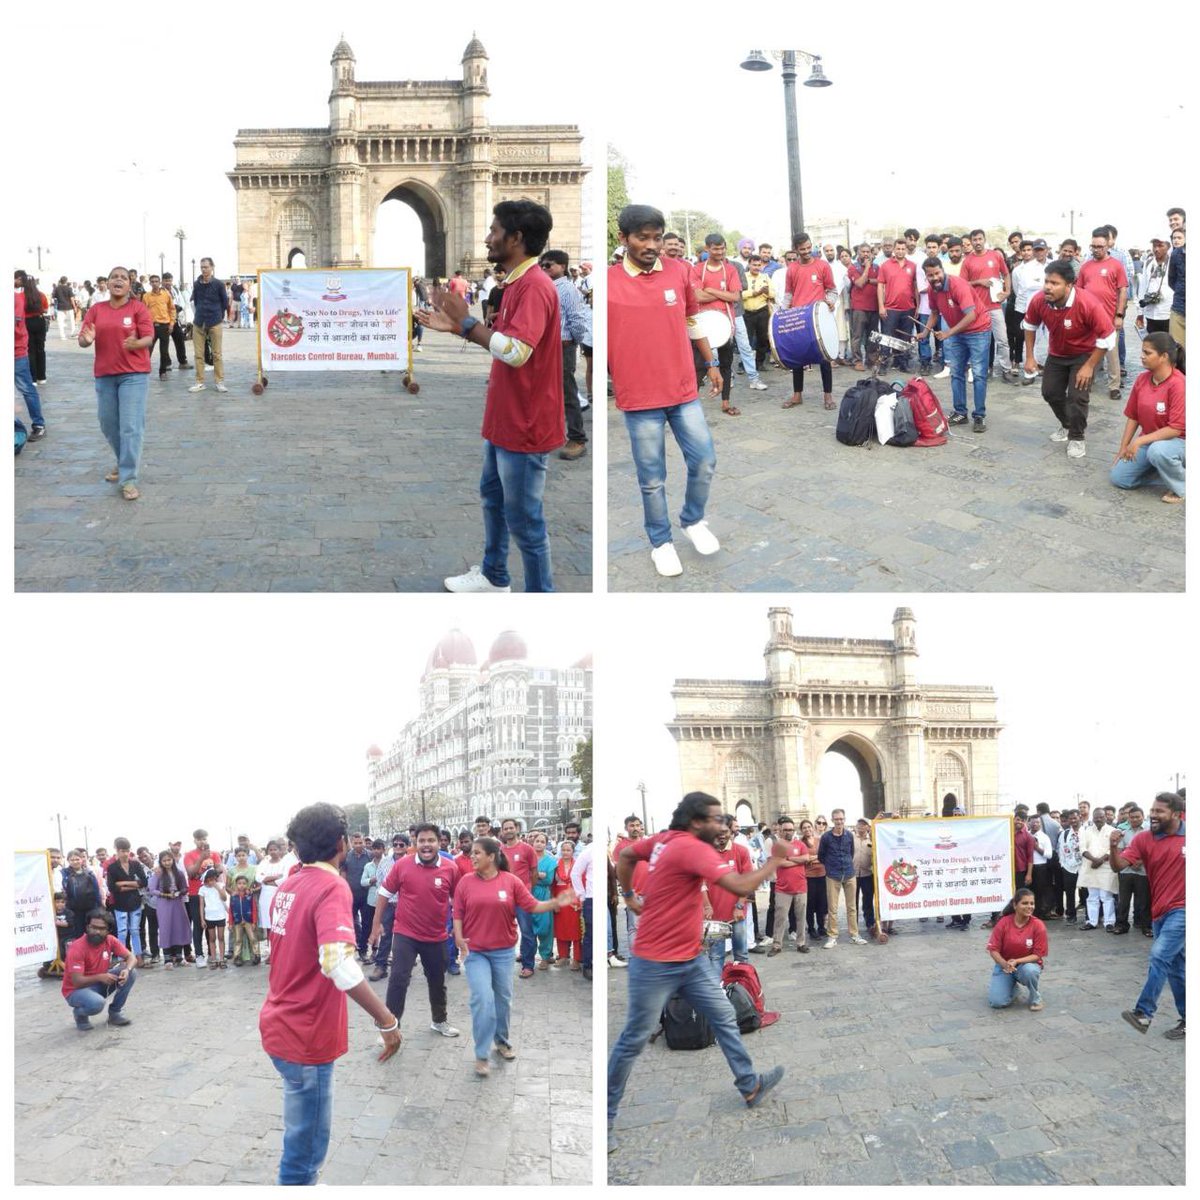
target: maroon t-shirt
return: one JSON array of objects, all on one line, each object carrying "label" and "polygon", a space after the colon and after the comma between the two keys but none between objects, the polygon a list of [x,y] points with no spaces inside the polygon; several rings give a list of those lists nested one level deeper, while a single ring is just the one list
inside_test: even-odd
[{"label": "maroon t-shirt", "polygon": [[379,890],[396,898],[393,931],[418,941],[433,942],[446,939],[447,918],[454,889],[461,875],[454,863],[439,856],[429,866],[424,865],[417,856],[406,856],[393,863]]},{"label": "maroon t-shirt", "polygon": [[500,871],[493,879],[485,880],[475,873],[461,879],[456,889],[453,904],[454,918],[462,922],[463,934],[470,950],[496,950],[512,948],[517,938],[516,907],[532,911],[539,903],[522,881],[510,872]]},{"label": "maroon t-shirt", "polygon": [[150,347],[131,351],[124,348],[124,340],[131,336],[141,339],[154,336],[153,322],[147,308],[138,300],[132,298],[116,309],[107,301],[90,307],[83,321],[83,328],[93,326],[97,332],[93,346],[95,352],[94,377],[151,372]]},{"label": "maroon t-shirt", "polygon": [[1144,864],[1151,893],[1151,918],[1155,921],[1175,908],[1185,908],[1186,888],[1186,845],[1185,822],[1181,821],[1177,832],[1173,835],[1156,837],[1147,830],[1138,833],[1119,854],[1131,864]]}]

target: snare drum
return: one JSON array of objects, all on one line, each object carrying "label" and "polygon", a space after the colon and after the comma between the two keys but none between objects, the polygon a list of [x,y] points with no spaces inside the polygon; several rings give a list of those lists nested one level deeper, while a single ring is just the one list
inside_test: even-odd
[{"label": "snare drum", "polygon": [[837,356],[838,342],[836,321],[826,302],[818,301],[806,306],[779,310],[772,316],[769,327],[769,337],[775,355],[785,367],[795,368],[831,362]]},{"label": "snare drum", "polygon": [[721,942],[732,937],[732,925],[728,922],[712,920],[708,920],[703,923],[702,940],[707,945]]},{"label": "snare drum", "polygon": [[714,351],[728,342],[732,335],[732,326],[727,314],[714,308],[697,312],[688,327],[689,337],[694,341],[707,337],[710,346]]}]

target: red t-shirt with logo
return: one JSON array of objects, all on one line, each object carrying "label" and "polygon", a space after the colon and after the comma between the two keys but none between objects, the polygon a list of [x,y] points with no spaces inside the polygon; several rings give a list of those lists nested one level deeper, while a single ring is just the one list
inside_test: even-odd
[{"label": "red t-shirt with logo", "polygon": [[492,360],[481,436],[494,445],[515,453],[544,453],[564,445],[566,438],[563,393],[562,349],[558,292],[552,280],[535,263],[505,284],[493,331],[516,339],[532,347],[531,355],[521,367],[513,367],[496,359]]},{"label": "red t-shirt with logo", "polygon": [[993,929],[987,945],[988,951],[996,951],[1007,960],[1023,958],[1036,953],[1038,965],[1044,965],[1044,958],[1048,953],[1048,943],[1046,927],[1040,919],[1032,916],[1023,928],[1018,928],[1012,915],[1000,917]]},{"label": "red t-shirt with logo", "polygon": [[[639,895],[642,895],[648,868],[646,861],[638,861],[635,866],[632,877],[632,890]],[[613,859],[614,865],[618,863],[621,851],[624,847],[634,845],[637,840],[623,835],[615,840],[613,850]]]},{"label": "red t-shirt with logo", "polygon": [[15,291],[14,295],[15,309],[15,335],[14,358],[28,357],[28,331],[25,320],[24,311],[25,305],[23,291]]},{"label": "red t-shirt with logo", "polygon": [[463,933],[470,950],[496,950],[512,948],[517,938],[516,907],[531,912],[539,903],[522,881],[510,872],[500,871],[493,879],[485,880],[473,873],[460,881],[454,895],[453,906],[454,919],[462,921]]},{"label": "red t-shirt with logo", "polygon": [[791,295],[791,308],[803,307],[825,299],[825,292],[836,290],[831,269],[826,260],[813,258],[806,265],[796,261],[788,265],[785,281],[785,292]]},{"label": "red t-shirt with logo", "polygon": [[220,870],[220,856],[210,849],[203,851],[195,849],[183,855],[183,867],[188,876],[188,896],[196,896],[203,881],[203,871],[193,878],[190,871],[192,866],[206,859],[211,861],[213,867]]},{"label": "red t-shirt with logo", "polygon": [[1173,371],[1161,384],[1154,384],[1151,372],[1145,371],[1136,379],[1124,412],[1125,416],[1137,422],[1143,433],[1152,433],[1169,426],[1180,431],[1180,436],[1185,438],[1185,394],[1186,386],[1184,377],[1177,369]]},{"label": "red t-shirt with logo", "polygon": [[454,276],[447,282],[447,289],[457,295],[465,297],[470,289],[470,285],[467,279],[461,276]]},{"label": "red t-shirt with logo", "polygon": [[508,861],[508,870],[513,874],[528,888],[532,888],[532,874],[537,855],[532,846],[526,843],[518,841],[512,848],[504,847],[504,853]]},{"label": "red t-shirt with logo", "polygon": [[447,918],[453,893],[461,875],[453,863],[440,857],[427,867],[416,857],[405,857],[393,864],[382,884],[382,890],[397,898],[392,932],[420,941],[440,941],[446,938]]},{"label": "red t-shirt with logo", "polygon": [[1100,261],[1091,259],[1083,263],[1078,272],[1076,286],[1094,296],[1101,301],[1110,316],[1115,316],[1119,292],[1122,287],[1128,288],[1129,284],[1128,277],[1123,265],[1120,261],[1109,256]]},{"label": "red t-shirt with logo", "polygon": [[945,276],[945,290],[930,287],[927,293],[931,310],[936,312],[946,321],[949,328],[953,329],[962,320],[965,309],[973,307],[975,311],[974,319],[964,332],[972,333],[990,329],[990,317],[988,311],[980,306],[972,288],[959,277]]},{"label": "red t-shirt with logo", "polygon": [[[691,267],[691,279],[694,289],[710,288],[740,294],[742,290],[740,279],[736,268],[727,259],[711,269],[706,261],[697,263]],[[698,303],[701,311],[719,311],[727,317],[732,325],[734,319],[732,302],[714,299]]]},{"label": "red t-shirt with logo", "polygon": [[474,866],[470,854],[460,854],[455,857],[454,861],[460,875],[468,875],[473,872]]},{"label": "red t-shirt with logo", "polygon": [[124,969],[123,964],[129,952],[124,944],[112,935],[108,935],[103,943],[93,947],[84,936],[76,938],[69,944],[64,965],[63,981],[61,990],[64,997],[69,996],[76,988],[72,982],[73,974],[77,971],[85,975],[95,975]]},{"label": "red t-shirt with logo", "polygon": [[699,311],[690,274],[690,265],[680,260],[660,258],[661,269],[631,274],[621,262],[608,270],[608,362],[618,410],[635,411],[670,407],[694,401],[697,397],[696,369],[686,319]]},{"label": "red t-shirt with logo", "polygon": [[1049,334],[1049,353],[1056,357],[1072,358],[1089,355],[1097,349],[1097,341],[1106,339],[1115,332],[1111,316],[1107,314],[1101,302],[1094,296],[1075,288],[1067,295],[1071,302],[1069,306],[1055,307],[1048,302],[1043,291],[1036,293],[1030,301],[1022,324],[1025,329],[1036,329],[1039,323],[1046,324]]},{"label": "red t-shirt with logo", "polygon": [[848,276],[851,282],[850,293],[850,307],[852,311],[878,312],[877,292],[878,268],[872,263],[868,265],[867,272],[868,283],[859,288],[852,285],[862,274],[864,269],[856,262],[847,267]]},{"label": "red t-shirt with logo", "polygon": [[[885,308],[892,311],[906,311],[916,308],[918,301],[916,279],[916,268],[908,259],[898,260],[891,257],[880,266],[878,279],[885,287]],[[879,310],[877,301],[874,309]]]},{"label": "red t-shirt with logo", "polygon": [[989,287],[985,284],[973,284],[974,280],[1001,279],[1009,275],[1004,255],[995,250],[987,250],[980,254],[969,254],[963,258],[959,277],[971,283],[978,302],[989,312],[1000,307],[1000,303],[991,300]]},{"label": "red t-shirt with logo", "polygon": [[287,877],[279,886],[272,904],[270,938],[271,964],[267,995],[259,1015],[260,1038],[265,1053],[291,1062],[312,1065],[328,1063],[346,1053],[348,1047],[346,994],[319,970],[319,946],[332,943],[355,943],[351,889],[338,873],[318,865],[306,865]]},{"label": "red t-shirt with logo", "polygon": [[[719,886],[711,886],[708,891],[709,900],[713,913],[713,919],[727,922],[733,920],[734,908],[743,898]],[[723,851],[718,851],[719,856],[730,865],[730,869],[738,873],[750,873],[754,868],[747,848],[738,843],[733,842]]]},{"label": "red t-shirt with logo", "polygon": [[1151,894],[1151,918],[1155,921],[1174,909],[1185,907],[1186,878],[1186,845],[1185,822],[1181,821],[1176,834],[1156,837],[1149,831],[1139,832],[1119,854],[1130,864],[1144,864]]},{"label": "red t-shirt with logo", "polygon": [[[792,868],[778,870],[775,877],[775,888],[777,893],[793,895],[807,892],[807,874],[803,864]],[[807,845],[798,838],[789,845],[788,859],[795,859],[806,856],[812,853]]]},{"label": "red t-shirt with logo", "polygon": [[123,305],[114,309],[109,301],[93,305],[84,317],[82,328],[95,327],[96,335],[93,347],[95,352],[94,377],[151,372],[150,347],[132,351],[124,349],[124,340],[131,336],[139,338],[154,337],[154,327],[150,313],[140,301],[131,298]]},{"label": "red t-shirt with logo", "polygon": [[645,906],[639,920],[633,950],[638,957],[662,962],[687,961],[701,953],[703,913],[699,884],[708,883],[711,894],[717,881],[733,869],[714,847],[684,830],[673,830],[637,841],[628,850],[649,865],[643,893]]}]

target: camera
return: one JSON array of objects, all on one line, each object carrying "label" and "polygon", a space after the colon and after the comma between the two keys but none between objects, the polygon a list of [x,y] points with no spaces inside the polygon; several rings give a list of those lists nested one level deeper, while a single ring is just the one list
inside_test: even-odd
[{"label": "camera", "polygon": [[1159,304],[1162,299],[1161,290],[1148,294],[1137,303],[1143,308]]}]

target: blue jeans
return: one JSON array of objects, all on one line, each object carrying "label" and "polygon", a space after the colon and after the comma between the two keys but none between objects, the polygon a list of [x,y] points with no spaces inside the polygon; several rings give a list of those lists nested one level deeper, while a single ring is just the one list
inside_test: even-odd
[{"label": "blue jeans", "polygon": [[27,355],[14,360],[14,382],[16,390],[20,393],[25,402],[32,426],[44,426],[44,419],[41,408],[39,394],[33,380]]},{"label": "blue jeans", "polygon": [[[131,970],[124,984],[93,984],[73,990],[66,998],[68,1005],[74,1010],[75,1020],[78,1026],[86,1028],[90,1017],[97,1015],[103,1010],[106,998],[111,995],[110,1016],[121,1012],[129,993],[136,979],[136,970]],[[124,969],[114,963],[114,971]]]},{"label": "blue jeans", "polygon": [[[734,963],[749,963],[746,917],[732,922],[732,954]],[[725,962],[725,941],[723,940],[709,944],[707,954],[711,961],[716,965],[719,976]]]},{"label": "blue jeans", "polygon": [[1181,496],[1185,495],[1185,465],[1186,441],[1182,437],[1168,440],[1151,442],[1139,448],[1133,460],[1120,460],[1112,466],[1110,473],[1111,482],[1118,487],[1127,489],[1141,486],[1156,476],[1175,494]]},{"label": "blue jeans", "polygon": [[1021,982],[1029,991],[1029,1001],[1031,1005],[1041,1002],[1039,987],[1041,968],[1037,963],[1021,963],[1012,974],[1006,973],[999,964],[994,963],[993,970],[988,989],[988,1000],[990,1005],[995,1008],[1007,1007],[1012,1003],[1016,984]]},{"label": "blue jeans", "polygon": [[283,1145],[277,1181],[281,1185],[313,1185],[326,1156],[329,1142],[333,1104],[333,1062],[321,1064],[299,1064],[272,1056],[271,1061],[284,1082],[284,1122]]},{"label": "blue jeans", "polygon": [[510,948],[494,950],[470,950],[465,960],[464,967],[468,985],[473,1038],[476,1058],[483,1061],[489,1058],[493,1045],[508,1045],[509,1027],[513,989],[514,950]]},{"label": "blue jeans", "polygon": [[553,592],[549,538],[544,519],[543,502],[548,454],[511,452],[485,441],[480,489],[484,519],[485,543],[482,573],[495,586],[509,586],[508,554],[510,534],[521,552],[526,592]]},{"label": "blue jeans", "polygon": [[652,546],[656,548],[672,540],[666,496],[665,427],[669,425],[687,465],[687,479],[684,505],[679,518],[682,528],[703,521],[716,462],[712,439],[699,399],[682,404],[661,408],[625,412],[624,416],[643,500],[644,526]]},{"label": "blue jeans", "polygon": [[[918,342],[918,354],[920,362],[927,364],[932,363],[935,343],[931,335]],[[918,319],[923,326],[929,314],[927,313],[918,313]]]},{"label": "blue jeans", "polygon": [[392,944],[392,935],[395,913],[395,898],[387,902],[382,920],[381,927],[383,934],[380,938],[373,961],[375,966],[387,970]]},{"label": "blue jeans", "polygon": [[749,382],[756,382],[759,378],[753,350],[750,346],[749,339],[745,324],[744,316],[737,316],[734,325],[736,347]]},{"label": "blue jeans", "polygon": [[1165,982],[1169,982],[1179,1017],[1185,1020],[1185,910],[1181,907],[1172,910],[1152,922],[1153,940],[1150,953],[1146,982],[1136,1005],[1137,1010],[1150,1018],[1155,1014],[1159,997]]},{"label": "blue jeans", "polygon": [[131,912],[114,910],[116,930],[115,936],[129,949],[137,956],[141,958],[143,952],[140,937],[140,921],[142,910],[140,906]]},{"label": "blue jeans", "polygon": [[536,938],[534,928],[534,915],[520,908],[516,908],[516,915],[517,923],[520,934],[519,953],[521,967],[533,970],[536,946]]},{"label": "blue jeans", "polygon": [[988,329],[972,333],[964,332],[945,339],[942,344],[946,362],[950,369],[953,405],[955,411],[966,415],[966,379],[968,363],[973,373],[973,388],[974,416],[981,418],[986,415],[986,396],[988,376],[988,353],[991,334]]},{"label": "blue jeans", "polygon": [[744,1096],[753,1093],[758,1084],[758,1077],[743,1043],[732,1008],[714,973],[710,959],[702,952],[692,959],[681,962],[657,962],[631,954],[628,966],[628,1009],[624,1028],[611,1050],[608,1063],[608,1090],[607,1113],[610,1124],[615,1118],[634,1062],[659,1024],[662,1008],[676,991],[707,1019],[734,1075],[737,1088]]},{"label": "blue jeans", "polygon": [[137,373],[95,377],[100,428],[116,457],[119,474],[118,482],[122,485],[137,481],[144,434],[149,373]]},{"label": "blue jeans", "polygon": [[592,898],[585,898],[582,902],[582,910],[583,926],[581,944],[581,956],[583,969],[590,971],[594,968],[592,959],[593,949],[592,924],[593,904]]}]

